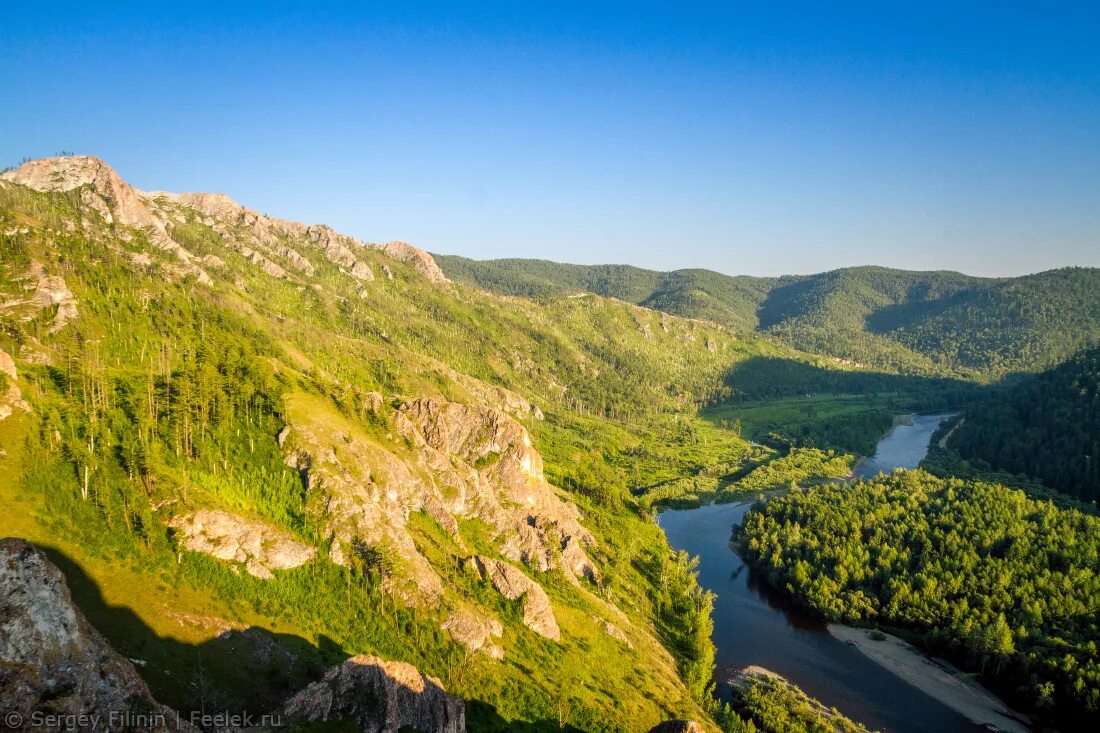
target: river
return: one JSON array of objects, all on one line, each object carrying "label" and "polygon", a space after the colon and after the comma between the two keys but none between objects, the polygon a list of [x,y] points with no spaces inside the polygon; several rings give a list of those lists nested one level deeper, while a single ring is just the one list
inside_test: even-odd
[{"label": "river", "polygon": [[[768,586],[762,577],[750,569],[728,546],[732,525],[739,523],[752,502],[710,505],[691,510],[668,510],[660,513],[659,521],[673,547],[699,557],[699,583],[716,593],[714,608],[714,635],[719,695],[727,699],[729,691],[725,682],[733,670],[752,664],[763,666],[788,678],[812,696],[870,728],[893,733],[972,733],[980,728],[872,661],[858,650],[830,636],[824,623],[794,608],[784,596]],[[899,424],[878,444],[875,455],[861,465],[856,475],[863,478],[897,467],[915,468],[926,454],[932,433],[949,415],[915,416],[910,424]]]}]

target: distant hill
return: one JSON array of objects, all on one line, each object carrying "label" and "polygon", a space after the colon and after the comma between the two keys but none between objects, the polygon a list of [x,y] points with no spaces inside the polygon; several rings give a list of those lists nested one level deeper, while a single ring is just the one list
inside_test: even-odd
[{"label": "distant hill", "polygon": [[621,265],[582,266],[521,259],[477,261],[459,257],[435,255],[437,263],[449,277],[500,293],[542,299],[584,291],[612,297],[679,316],[712,320],[739,332],[759,331],[769,333],[798,349],[835,356],[878,369],[921,374],[949,373],[991,379],[1015,372],[1034,372],[1057,364],[1080,349],[1100,340],[1100,270],[1093,268],[1067,268],[1014,278],[980,278],[952,272],[912,272],[872,266],[842,269],[813,275],[770,278],[731,276],[700,269],[659,272]]},{"label": "distant hill", "polygon": [[995,396],[989,401],[968,410],[964,421],[951,436],[947,446],[980,468],[988,467],[1034,478],[1047,486],[1087,501],[1100,501],[1100,348],[1093,348],[1080,353],[1061,365]]}]

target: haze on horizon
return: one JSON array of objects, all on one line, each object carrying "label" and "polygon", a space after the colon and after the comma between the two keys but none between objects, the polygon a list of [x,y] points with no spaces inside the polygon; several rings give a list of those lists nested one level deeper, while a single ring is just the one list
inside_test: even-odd
[{"label": "haze on horizon", "polygon": [[371,241],[402,239],[432,251],[477,258],[526,257],[587,264],[621,263],[662,270],[703,267],[737,275],[801,274],[863,264],[1000,276],[1073,265],[1100,266],[1100,6],[1003,3],[975,6],[928,4],[901,9],[860,2],[838,8],[799,3],[779,7],[487,4],[461,10],[442,4],[338,6],[306,12],[246,3],[229,10],[204,4],[30,4],[11,6],[0,29],[0,167],[66,150],[99,156],[140,189],[225,192],[245,205],[288,219],[324,223]]}]

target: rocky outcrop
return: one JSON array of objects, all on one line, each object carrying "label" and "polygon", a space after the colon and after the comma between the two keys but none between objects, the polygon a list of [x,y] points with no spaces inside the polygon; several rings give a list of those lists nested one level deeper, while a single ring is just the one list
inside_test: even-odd
[{"label": "rocky outcrop", "polygon": [[0,303],[0,310],[10,317],[25,322],[36,318],[43,310],[57,307],[48,333],[57,333],[70,322],[78,317],[77,300],[62,276],[48,274],[44,265],[40,261],[32,260],[26,270],[13,278],[23,292],[22,297],[10,297]]},{"label": "rocky outcrop", "polygon": [[49,332],[54,333],[60,330],[68,323],[78,317],[77,302],[75,298],[62,277],[57,275],[49,276],[43,274],[38,280],[32,298],[33,303],[41,310],[57,305],[57,310],[50,328]]},{"label": "rocky outcrop", "polygon": [[207,554],[224,561],[242,564],[247,572],[256,577],[270,579],[274,570],[286,570],[301,566],[315,557],[316,550],[294,539],[290,533],[281,528],[226,512],[214,510],[203,510],[175,518],[168,523],[178,532],[182,544],[186,549]]},{"label": "rocky outcrop", "polygon": [[99,212],[108,224],[118,223],[139,228],[150,227],[166,237],[163,223],[150,213],[141,194],[122,180],[113,169],[101,160],[90,156],[61,156],[30,161],[12,170],[0,174],[0,178],[41,191],[65,192],[87,186],[82,197],[82,202]]},{"label": "rocky outcrop", "polygon": [[[32,724],[36,715],[75,715],[98,716],[100,729],[128,727],[134,730],[175,730],[176,713],[154,701],[147,686],[127,659],[115,653],[74,604],[63,575],[40,550],[20,539],[0,539],[0,719],[16,730],[44,730]],[[120,725],[118,716],[129,716],[129,726]],[[61,730],[61,724],[43,727],[47,730]],[[109,726],[113,714],[116,722]]]},{"label": "rocky outcrop", "polygon": [[668,720],[661,723],[649,730],[649,733],[703,733],[703,729],[698,723],[688,720]]},{"label": "rocky outcrop", "polygon": [[495,659],[502,659],[504,654],[503,650],[495,641],[503,636],[503,626],[499,621],[468,609],[463,609],[449,617],[442,625],[443,629],[449,632],[454,639],[468,648],[472,651],[481,651]]},{"label": "rocky outcrop", "polygon": [[171,238],[166,227],[167,218],[158,215],[149,197],[123,181],[112,168],[99,159],[89,156],[61,156],[30,161],[13,170],[0,174],[0,178],[41,191],[63,192],[80,189],[81,203],[100,214],[106,224],[130,227],[144,231],[150,243],[158,248],[171,253],[180,261],[186,274],[194,274],[200,282],[210,283],[210,277],[195,264],[193,255]]},{"label": "rocky outcrop", "polygon": [[[542,461],[524,427],[500,410],[433,398],[408,400],[372,393],[364,396],[363,409],[376,424],[393,426],[386,440],[356,429],[340,417],[310,408],[290,410],[290,425],[278,435],[288,464],[298,470],[306,480],[311,515],[332,539],[331,558],[340,564],[355,565],[356,554],[389,557],[394,571],[381,577],[385,588],[409,605],[432,606],[442,611],[448,633],[467,647],[499,658],[499,622],[484,612],[471,616],[460,597],[420,551],[408,524],[415,513],[428,514],[461,548],[465,546],[460,520],[478,519],[493,531],[492,541],[502,556],[540,572],[559,570],[575,582],[599,575],[584,549],[595,541],[580,523],[579,511],[547,482],[542,472]],[[559,632],[540,587],[530,597],[532,624],[552,636]]]},{"label": "rocky outcrop", "polygon": [[[213,279],[196,263],[200,260],[173,237],[174,228],[194,218],[220,235],[226,247],[241,252],[271,277],[286,278],[287,269],[309,276],[316,274],[314,264],[295,247],[313,247],[326,259],[360,281],[373,281],[374,273],[358,254],[365,250],[374,250],[411,266],[413,270],[433,284],[449,282],[430,254],[405,242],[370,244],[340,233],[325,225],[310,225],[274,218],[242,206],[222,193],[192,193],[142,192],[126,183],[105,162],[90,156],[62,156],[31,161],[0,175],[0,181],[23,185],[41,191],[61,192],[79,189],[82,204],[99,214],[108,226],[132,227],[143,231],[154,246],[172,253],[182,264],[181,273],[195,275],[200,283],[211,284]],[[393,280],[393,272],[387,267],[382,268],[386,276]]]},{"label": "rocky outcrop", "polygon": [[363,244],[352,237],[335,232],[332,228],[324,225],[312,225],[307,228],[306,232],[308,236],[325,254],[328,260],[349,270],[354,270],[357,265],[361,264],[355,254],[355,250],[362,248]]},{"label": "rocky outcrop", "polygon": [[477,556],[471,559],[471,566],[483,579],[488,580],[496,591],[509,600],[523,599],[523,621],[528,628],[547,638],[558,641],[561,635],[548,596],[540,585],[528,577],[519,569],[505,562],[481,556]]},{"label": "rocky outcrop", "polygon": [[282,710],[289,720],[305,722],[344,721],[353,723],[362,733],[396,733],[407,729],[426,733],[465,733],[464,701],[447,693],[437,679],[423,675],[410,665],[398,662],[389,662],[370,656],[357,656],[328,671],[321,680],[310,685],[287,701]]},{"label": "rocky outcrop", "polygon": [[401,241],[393,241],[377,247],[391,258],[407,263],[419,274],[435,284],[443,284],[449,282],[444,273],[438,266],[430,254],[423,250]]},{"label": "rocky outcrop", "polygon": [[[453,484],[465,472],[469,479],[472,509],[476,516],[500,528],[505,541],[501,549],[503,555],[517,562],[529,563],[542,572],[551,570],[557,561],[569,577],[596,577],[598,573],[583,549],[594,542],[592,536],[579,522],[579,513],[575,506],[562,500],[544,477],[541,457],[533,447],[530,436],[524,427],[500,411],[484,406],[469,406],[432,398],[423,398],[400,404],[395,421],[399,433],[421,449],[421,460],[428,467],[447,474]],[[456,513],[468,511],[464,502],[452,505]]]},{"label": "rocky outcrop", "polygon": [[6,351],[0,350],[0,391],[0,422],[12,415],[15,409],[20,409],[27,412],[31,411],[29,404],[22,398],[22,394],[17,382],[18,376],[14,359]]},{"label": "rocky outcrop", "polygon": [[594,615],[593,620],[600,629],[608,636],[618,641],[627,647],[633,650],[633,645],[627,636],[619,627],[607,620]]}]

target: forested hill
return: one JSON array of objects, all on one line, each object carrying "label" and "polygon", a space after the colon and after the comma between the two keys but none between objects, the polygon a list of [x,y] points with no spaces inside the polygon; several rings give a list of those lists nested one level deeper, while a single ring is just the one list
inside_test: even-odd
[{"label": "forested hill", "polygon": [[949,373],[992,379],[1008,373],[1037,371],[1055,365],[1080,349],[1100,339],[1100,269],[1068,268],[1014,278],[981,278],[950,272],[911,272],[878,267],[847,268],[814,275],[774,278],[734,277],[707,270],[682,270],[664,273],[619,265],[579,266],[536,260],[509,259],[480,262],[459,257],[435,255],[447,276],[505,294],[548,299],[585,290],[673,314],[715,321],[742,332],[753,330],[771,333],[796,348],[848,359],[873,368],[910,373]]},{"label": "forested hill", "polygon": [[1088,501],[1100,501],[1100,347],[1081,352],[1060,366],[1035,377],[968,410],[965,420],[950,438],[949,447],[980,468],[993,468],[1031,477],[1050,487]]},{"label": "forested hill", "polygon": [[745,276],[734,277],[703,269],[689,269],[670,272],[659,272],[626,265],[572,265],[543,260],[507,259],[480,261],[454,256],[432,255],[452,279],[470,283],[498,293],[534,298],[551,298],[582,292],[589,292],[618,299],[676,315],[711,320],[741,331],[754,330],[758,325],[757,311],[778,280]]}]

